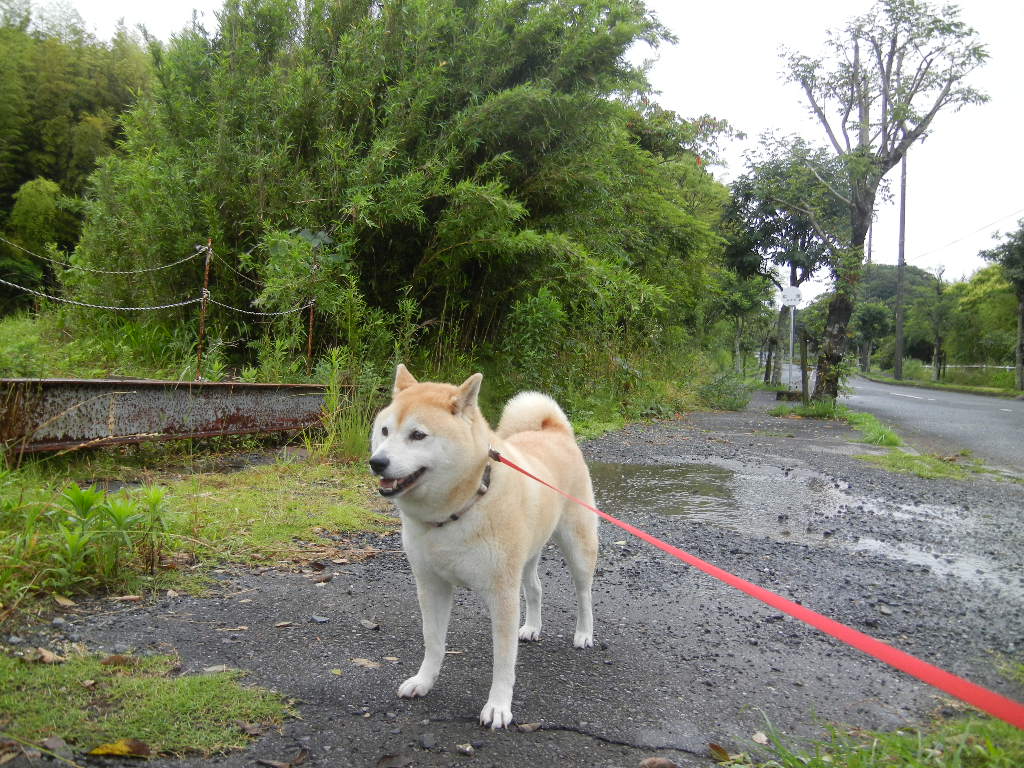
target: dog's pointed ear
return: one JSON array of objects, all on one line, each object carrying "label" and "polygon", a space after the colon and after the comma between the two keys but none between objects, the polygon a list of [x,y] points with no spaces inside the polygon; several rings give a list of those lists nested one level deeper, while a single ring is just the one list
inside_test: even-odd
[{"label": "dog's pointed ear", "polygon": [[403,363],[399,363],[396,369],[396,373],[393,388],[393,395],[396,395],[405,389],[418,383]]},{"label": "dog's pointed ear", "polygon": [[458,389],[452,400],[452,410],[453,414],[458,414],[463,412],[468,408],[477,406],[478,397],[483,376],[481,373],[475,373],[466,380]]}]

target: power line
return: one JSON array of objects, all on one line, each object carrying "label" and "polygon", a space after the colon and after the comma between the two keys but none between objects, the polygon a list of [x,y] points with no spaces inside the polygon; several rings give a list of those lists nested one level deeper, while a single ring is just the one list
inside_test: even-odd
[{"label": "power line", "polygon": [[994,225],[1019,214],[1024,213],[1024,207],[999,218],[985,225],[944,245],[917,255],[906,261],[915,261],[945,249],[953,245],[960,243],[978,233],[986,230]]}]

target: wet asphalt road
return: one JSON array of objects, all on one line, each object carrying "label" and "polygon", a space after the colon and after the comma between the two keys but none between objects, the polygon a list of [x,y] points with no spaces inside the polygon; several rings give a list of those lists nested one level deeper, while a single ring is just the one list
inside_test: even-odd
[{"label": "wet asphalt road", "polygon": [[903,438],[929,452],[950,455],[966,449],[993,466],[1024,474],[1024,400],[1018,400],[879,383],[856,377],[852,381],[853,394],[843,398],[843,402],[852,408],[873,413],[883,421],[893,425]]},{"label": "wet asphalt road", "polygon": [[[534,731],[489,732],[475,723],[490,684],[489,620],[471,593],[457,592],[449,639],[450,653],[435,690],[423,700],[398,700],[394,689],[418,667],[421,639],[413,582],[396,535],[360,538],[352,546],[374,546],[381,553],[357,565],[324,564],[332,579],[320,585],[297,570],[225,571],[220,588],[209,598],[163,597],[151,603],[70,616],[59,634],[98,650],[176,650],[186,674],[220,663],[246,670],[248,680],[292,696],[301,715],[242,751],[210,760],[194,757],[153,759],[151,766],[253,766],[255,759],[286,760],[302,747],[317,766],[637,766],[643,758],[659,754],[687,766],[711,766],[707,745],[714,741],[733,752],[757,750],[751,737],[769,722],[791,739],[820,735],[826,722],[885,729],[954,709],[943,695],[602,524],[599,567],[595,587],[595,648],[584,652],[571,648],[574,604],[565,568],[558,551],[547,551],[540,570],[546,593],[543,640],[521,647],[513,710],[517,723],[539,725]],[[707,560],[970,679],[1021,700],[1024,690],[1000,676],[993,661],[1001,656],[1024,659],[1024,486],[983,477],[964,483],[888,475],[852,457],[867,448],[850,442],[855,435],[841,425],[767,417],[768,395],[759,392],[747,413],[694,414],[677,421],[633,426],[585,445],[594,472],[599,506]]]}]

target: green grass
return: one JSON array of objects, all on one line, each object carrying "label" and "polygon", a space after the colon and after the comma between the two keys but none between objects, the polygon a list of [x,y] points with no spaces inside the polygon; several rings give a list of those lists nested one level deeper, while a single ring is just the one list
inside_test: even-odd
[{"label": "green grass", "polygon": [[781,405],[769,411],[769,415],[780,417],[793,417],[827,419],[843,421],[862,433],[863,442],[881,446],[899,446],[903,443],[894,430],[880,422],[873,414],[855,411],[831,401],[813,401],[808,405]]},{"label": "green grass", "polygon": [[749,766],[760,768],[1020,768],[1024,763],[1024,731],[1002,721],[985,717],[970,717],[963,719],[943,721],[923,729],[904,728],[891,732],[854,731],[846,732],[831,728],[827,739],[813,744],[808,748],[790,746],[777,733],[771,733],[771,759],[764,760],[745,754],[732,755],[732,759],[721,764],[738,768]]},{"label": "green grass", "polygon": [[928,479],[937,479],[942,478],[960,480],[965,480],[973,475],[988,471],[978,461],[963,455],[944,457],[927,454],[911,454],[901,450],[893,449],[883,455],[861,455],[856,457],[892,472],[911,474]]},{"label": "green grass", "polygon": [[[288,560],[338,545],[322,534],[380,529],[391,523],[376,511],[381,505],[368,472],[361,465],[318,461],[280,461],[232,472],[156,472],[116,461],[117,451],[91,453],[85,461],[32,459],[16,471],[0,471],[0,619],[14,612],[34,610],[49,595],[69,596],[95,592],[136,593],[172,587],[181,591],[198,592],[210,567],[229,562],[249,563]],[[140,489],[112,494],[73,483],[88,476],[143,480],[150,484]]]},{"label": "green grass", "polygon": [[34,744],[57,734],[76,750],[85,751],[126,738],[142,740],[156,753],[214,753],[246,746],[250,738],[240,727],[240,723],[264,727],[280,724],[292,712],[281,696],[265,689],[242,685],[240,670],[192,676],[173,676],[179,660],[173,656],[128,657],[127,663],[103,665],[101,655],[70,655],[63,663],[47,664],[0,654],[0,727],[8,737]]},{"label": "green grass", "polygon": [[200,554],[231,561],[261,560],[300,550],[304,543],[320,539],[319,529],[336,532],[382,529],[389,520],[373,510],[379,505],[373,480],[363,465],[305,461],[258,466],[232,473],[211,473],[192,476],[169,484],[168,495],[172,510],[168,523],[170,531],[186,538],[186,543],[199,549]]}]

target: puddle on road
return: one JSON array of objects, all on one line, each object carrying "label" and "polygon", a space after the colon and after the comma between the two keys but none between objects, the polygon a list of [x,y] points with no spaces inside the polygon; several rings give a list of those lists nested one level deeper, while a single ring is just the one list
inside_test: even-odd
[{"label": "puddle on road", "polygon": [[650,512],[729,529],[746,535],[823,546],[836,546],[917,565],[927,566],[935,575],[986,586],[1019,601],[1024,595],[1024,579],[990,558],[964,551],[936,553],[911,542],[890,543],[868,537],[834,544],[830,536],[836,521],[853,502],[863,512],[944,530],[947,540],[957,540],[954,534],[965,535],[972,523],[951,507],[895,504],[852,497],[842,488],[837,488],[824,476],[805,470],[752,467],[736,463],[649,465],[589,462],[598,507],[617,516]]},{"label": "puddle on road", "polygon": [[598,506],[615,515],[652,512],[780,540],[812,542],[820,545],[826,537],[822,519],[833,514],[838,505],[836,493],[825,477],[813,473],[766,468],[763,472],[727,464],[699,464],[647,465],[593,462],[589,464]]},{"label": "puddle on road", "polygon": [[732,488],[734,472],[718,466],[702,464],[663,466],[590,463],[590,471],[599,503],[622,510],[636,511],[645,510],[686,517],[693,520],[714,523],[736,522],[740,516]]}]

